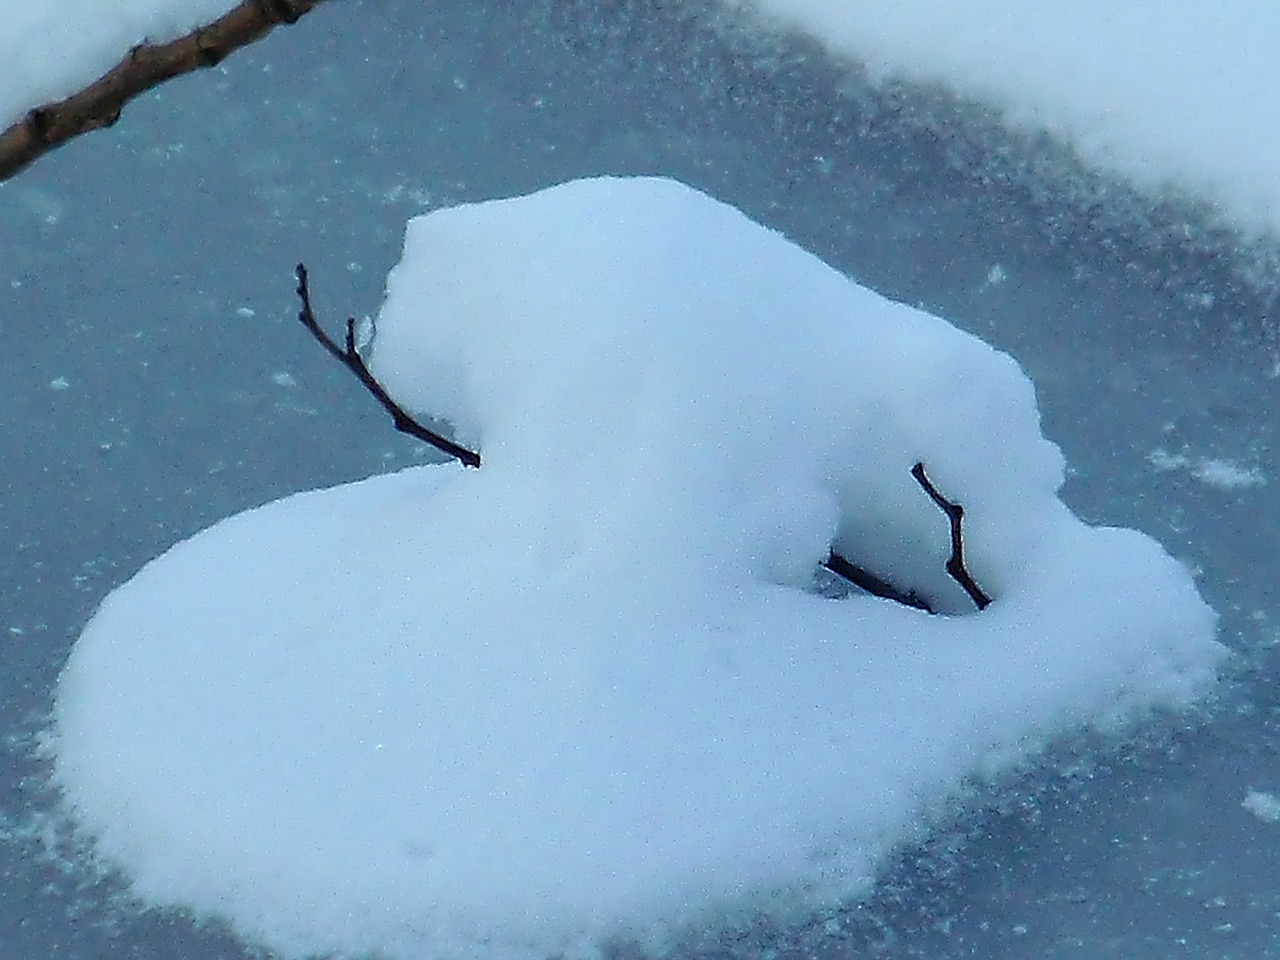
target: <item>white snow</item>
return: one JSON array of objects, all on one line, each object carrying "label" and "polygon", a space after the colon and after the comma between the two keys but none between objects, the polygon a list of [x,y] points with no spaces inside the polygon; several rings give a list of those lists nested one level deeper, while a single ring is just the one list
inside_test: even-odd
[{"label": "white snow", "polygon": [[238,0],[67,0],[55,3],[24,0],[0,0],[0,115],[0,131],[9,126],[31,108],[71,95],[113,67],[133,46],[145,40],[158,43],[170,41],[204,23],[212,21],[236,6]]},{"label": "white snow", "polygon": [[[376,952],[399,958],[580,955],[619,933],[651,938],[738,910],[802,911],[865,891],[886,854],[930,825],[967,781],[1004,774],[1056,737],[1092,724],[1108,730],[1189,702],[1210,688],[1223,652],[1189,574],[1145,535],[1083,525],[1056,498],[1064,467],[1058,449],[1041,436],[1033,388],[1014,360],[934,316],[881,298],[728,207],[674,181],[602,179],[570,183],[526,197],[435,212],[412,221],[377,327],[373,370],[402,402],[448,419],[485,457],[480,470],[433,465],[292,497],[228,519],[168,551],[108,598],[80,638],[57,685],[54,775],[81,827],[145,900],[218,915],[286,955]],[[933,598],[948,613],[934,616],[865,595],[827,600],[811,587],[831,543],[853,560]],[[947,522],[908,472],[921,459],[943,493],[964,503],[970,569],[996,602],[979,613],[944,572]]]},{"label": "white snow", "polygon": [[725,0],[730,4],[748,6],[817,38],[833,50],[864,65],[877,77],[938,84],[1000,110],[1006,122],[1028,130],[1045,131],[1072,145],[1089,165],[1122,176],[1155,195],[1172,185],[1214,205],[1247,232],[1280,231],[1280,59],[1280,6],[1270,0],[1044,0],[1034,3],[1009,0]]}]

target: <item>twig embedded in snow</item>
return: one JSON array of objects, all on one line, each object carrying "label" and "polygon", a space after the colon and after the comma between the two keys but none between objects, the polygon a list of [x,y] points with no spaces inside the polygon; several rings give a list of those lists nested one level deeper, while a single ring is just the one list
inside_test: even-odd
[{"label": "twig embedded in snow", "polygon": [[[964,512],[963,506],[944,497],[927,477],[923,462],[917,462],[911,470],[912,475],[935,503],[946,513],[950,522],[951,554],[946,564],[947,573],[962,586],[980,611],[993,601],[976,583],[965,566],[963,555],[962,521]],[[914,590],[904,591],[832,550],[822,566],[870,594],[933,614],[937,611]]]},{"label": "twig embedded in snow", "polygon": [[396,429],[423,441],[468,466],[478,468],[481,464],[480,455],[449,440],[419,423],[390,397],[369,370],[360,354],[355,341],[355,319],[350,317],[346,322],[345,343],[340,346],[320,327],[315,317],[310,300],[307,271],[303,264],[297,264],[296,273],[298,283],[297,291],[301,304],[299,319],[316,340],[334,357],[349,369],[392,417]]},{"label": "twig embedded in snow", "polygon": [[962,525],[964,510],[961,505],[945,498],[927,477],[923,462],[917,462],[911,470],[912,475],[935,503],[944,511],[950,522],[951,554],[946,564],[947,573],[960,584],[968,594],[979,610],[985,609],[993,600],[980,588],[969,573],[964,563]]},{"label": "twig embedded in snow", "polygon": [[935,613],[931,605],[914,590],[903,592],[890,583],[832,550],[822,566],[870,594],[885,599],[889,599],[913,608],[922,610],[931,614]]}]

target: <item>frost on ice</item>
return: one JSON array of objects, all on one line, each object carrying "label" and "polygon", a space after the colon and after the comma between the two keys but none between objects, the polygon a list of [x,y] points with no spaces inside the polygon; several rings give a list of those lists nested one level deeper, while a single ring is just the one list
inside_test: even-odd
[{"label": "frost on ice", "polygon": [[[1063,459],[1041,435],[1032,386],[1013,360],[934,316],[880,298],[726,205],[667,179],[596,179],[507,200],[435,212],[413,221],[378,324],[371,367],[402,404],[446,420],[485,456],[482,469],[428,466],[289,498],[226,520],[170,550],[107,599],[75,648],[57,689],[56,776],[80,824],[144,899],[219,915],[285,954],[379,951],[395,956],[542,956],[586,951],[611,935],[652,935],[729,910],[802,910],[865,891],[885,853],[917,832],[965,778],[996,775],[1072,727],[1122,724],[1157,706],[1179,707],[1207,689],[1220,658],[1212,617],[1185,570],[1143,534],[1081,524],[1057,498]],[[826,599],[813,582],[831,546],[883,577],[934,598],[937,617],[868,596]],[[946,494],[965,503],[969,568],[996,602],[979,614],[945,573],[946,521],[909,474],[918,459]]]}]

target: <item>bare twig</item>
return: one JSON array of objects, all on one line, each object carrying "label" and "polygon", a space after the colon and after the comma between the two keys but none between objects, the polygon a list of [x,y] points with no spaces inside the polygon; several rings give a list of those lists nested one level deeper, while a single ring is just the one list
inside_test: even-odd
[{"label": "bare twig", "polygon": [[233,51],[264,36],[279,24],[292,24],[323,0],[246,0],[220,18],[166,44],[143,43],[133,48],[116,66],[86,88],[62,100],[32,109],[19,121],[0,134],[0,181],[9,179],[44,154],[83,133],[114,125],[126,104],[140,94],[173,77],[215,65]]},{"label": "bare twig", "polygon": [[469,467],[478,467],[482,464],[479,454],[461,446],[420,424],[390,397],[369,370],[361,356],[355,342],[355,319],[347,318],[345,332],[345,343],[340,345],[324,332],[316,320],[310,300],[307,271],[303,263],[296,266],[297,292],[301,302],[299,319],[316,340],[335,358],[349,369],[392,417],[396,429],[425,442]]},{"label": "bare twig", "polygon": [[821,565],[827,569],[874,596],[895,601],[909,607],[925,611],[931,614],[935,612],[929,603],[914,590],[903,592],[894,585],[850,561],[833,550]]},{"label": "bare twig", "polygon": [[[950,521],[951,554],[945,566],[946,571],[966,592],[979,610],[984,609],[993,601],[976,583],[966,568],[963,555],[962,523],[964,510],[962,506],[945,498],[927,477],[923,463],[917,462],[911,470],[911,474],[935,503],[944,511]],[[832,550],[822,566],[870,594],[934,614],[931,604],[914,590],[904,591]]]},{"label": "bare twig", "polygon": [[993,600],[980,588],[969,573],[964,563],[962,525],[964,510],[961,505],[945,498],[927,477],[923,462],[917,462],[911,470],[912,475],[930,497],[948,517],[950,524],[951,554],[946,564],[946,571],[968,594],[979,610],[985,609]]}]

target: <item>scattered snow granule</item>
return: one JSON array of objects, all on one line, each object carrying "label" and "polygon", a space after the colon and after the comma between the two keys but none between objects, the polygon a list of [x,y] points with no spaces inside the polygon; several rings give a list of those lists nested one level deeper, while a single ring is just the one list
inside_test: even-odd
[{"label": "scattered snow granule", "polygon": [[68,389],[70,385],[69,381],[64,377],[59,377],[49,381],[49,387],[54,390],[59,391]]},{"label": "scattered snow granule", "polygon": [[1193,476],[1208,484],[1225,489],[1234,489],[1263,485],[1267,482],[1261,471],[1255,467],[1245,467],[1230,461],[1210,458],[1199,461],[1192,471]]},{"label": "scattered snow granule", "polygon": [[1007,279],[1007,273],[1003,265],[996,263],[990,270],[985,281],[987,286],[995,286],[1003,284]]},{"label": "scattered snow granule", "polygon": [[1156,469],[1164,471],[1186,470],[1195,478],[1209,485],[1229,490],[1265,485],[1267,481],[1264,473],[1256,467],[1247,467],[1232,461],[1218,458],[1192,458],[1184,454],[1173,454],[1158,448],[1146,457]]},{"label": "scattered snow granule", "polygon": [[1160,448],[1147,455],[1147,460],[1157,469],[1163,471],[1169,471],[1188,468],[1191,463],[1191,459],[1182,454],[1173,454]]},{"label": "scattered snow granule", "polygon": [[242,306],[236,309],[235,313],[238,318],[243,319],[253,319],[256,315],[256,311],[251,308]]},{"label": "scattered snow granule", "polygon": [[1280,822],[1280,800],[1274,793],[1251,790],[1247,794],[1241,805],[1245,809],[1259,820],[1266,823],[1273,823]]},{"label": "scattered snow granule", "polygon": [[286,371],[276,371],[271,375],[271,379],[274,384],[281,387],[290,388],[295,387],[297,383],[293,375]]}]

